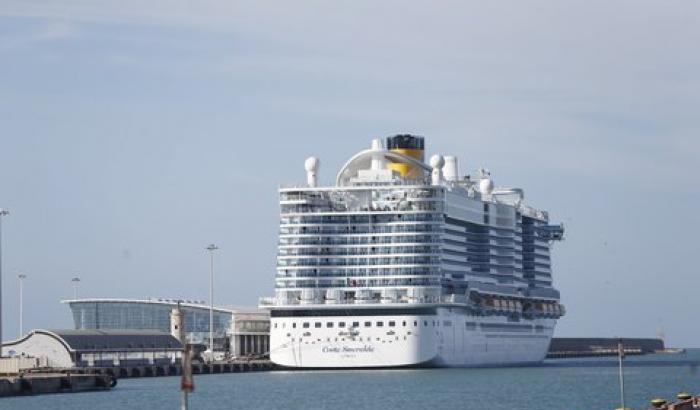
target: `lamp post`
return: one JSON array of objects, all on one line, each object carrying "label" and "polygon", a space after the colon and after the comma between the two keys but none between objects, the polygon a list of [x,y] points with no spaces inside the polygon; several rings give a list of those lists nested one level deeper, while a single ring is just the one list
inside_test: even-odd
[{"label": "lamp post", "polygon": [[78,285],[81,281],[82,280],[78,277],[73,277],[71,280],[71,281],[73,285],[73,299],[76,300],[77,300],[77,295]]},{"label": "lamp post", "polygon": [[213,315],[214,293],[214,251],[219,248],[214,244],[210,244],[206,249],[209,251],[210,255],[210,316],[209,320],[210,334],[209,340],[210,344],[209,348],[213,356],[214,351],[213,334]]},{"label": "lamp post", "polygon": [[[9,215],[9,211],[6,209],[0,208],[0,345],[3,339],[2,336],[2,221],[3,217]],[[0,347],[0,357],[2,357],[2,350]]]},{"label": "lamp post", "polygon": [[618,341],[618,350],[619,372],[620,396],[622,409],[626,409],[625,402],[625,389],[623,367],[623,360],[625,356],[622,337]]},{"label": "lamp post", "polygon": [[26,274],[21,273],[18,275],[19,281],[19,338],[23,337],[23,281],[27,278]]}]

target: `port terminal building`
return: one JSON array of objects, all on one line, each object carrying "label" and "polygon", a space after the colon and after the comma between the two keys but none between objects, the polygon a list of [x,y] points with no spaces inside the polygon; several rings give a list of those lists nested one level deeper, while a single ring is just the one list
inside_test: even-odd
[{"label": "port terminal building", "polygon": [[[171,313],[179,304],[184,316],[185,337],[188,343],[205,345],[209,343],[209,321],[210,307],[201,301],[166,299],[93,299],[66,300],[61,302],[70,307],[76,330],[98,330],[119,331],[142,330],[171,333]],[[237,308],[213,307],[213,318],[214,351],[226,353],[229,357],[263,356],[269,353],[270,320],[268,311],[254,308]]]},{"label": "port terminal building", "polygon": [[17,340],[4,343],[2,347],[3,356],[24,358],[38,360],[33,367],[60,368],[128,366],[149,365],[162,365],[179,364],[182,357],[182,343],[169,333],[149,330],[82,330],[66,329],[64,330],[34,330]]}]

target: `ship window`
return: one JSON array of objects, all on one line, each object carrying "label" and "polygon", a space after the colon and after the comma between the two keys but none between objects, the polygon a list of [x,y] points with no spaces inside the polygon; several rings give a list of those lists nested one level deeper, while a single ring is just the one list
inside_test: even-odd
[{"label": "ship window", "polygon": [[274,323],[274,327],[275,329],[279,326],[278,325],[277,323]]},{"label": "ship window", "polygon": [[426,321],[424,321],[424,326],[428,326],[428,322]]},{"label": "ship window", "polygon": [[379,321],[377,323],[376,321],[376,326],[379,327],[383,327],[383,322]]},{"label": "ship window", "polygon": [[450,321],[443,321],[443,326],[451,327],[452,326],[452,322]]},{"label": "ship window", "polygon": [[332,328],[333,326],[333,322],[327,322],[326,327],[328,328]]},{"label": "ship window", "polygon": [[303,324],[303,328],[309,328],[309,324],[308,322],[304,322]]},{"label": "ship window", "polygon": [[367,321],[369,322],[364,322],[364,326],[367,327],[371,327],[371,322]]},{"label": "ship window", "polygon": [[338,327],[343,328],[345,327],[345,322],[339,322],[338,325]]},{"label": "ship window", "polygon": [[297,327],[297,325],[295,321],[293,324],[292,322],[292,327],[295,328]]},{"label": "ship window", "polygon": [[359,327],[359,322],[353,322],[352,325],[352,327],[356,327],[355,328]]},{"label": "ship window", "polygon": [[391,327],[394,327],[395,326],[395,322],[394,321],[390,321],[389,323],[388,321],[388,325]]},{"label": "ship window", "polygon": [[403,321],[402,324],[403,327],[406,327],[406,321]]},{"label": "ship window", "polygon": [[413,324],[414,327],[417,327],[418,326],[418,322],[416,321],[414,321]]},{"label": "ship window", "polygon": [[314,324],[315,328],[320,328],[322,327],[322,323],[320,322],[315,322]]}]

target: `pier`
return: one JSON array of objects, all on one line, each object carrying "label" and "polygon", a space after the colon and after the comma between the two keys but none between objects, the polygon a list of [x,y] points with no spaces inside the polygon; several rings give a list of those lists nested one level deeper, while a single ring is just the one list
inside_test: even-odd
[{"label": "pier", "polygon": [[29,395],[59,393],[70,393],[92,391],[109,390],[116,385],[116,378],[106,374],[75,374],[68,372],[60,372],[58,373],[34,373],[22,374],[15,376],[6,376],[0,378],[0,397]]},{"label": "pier", "polygon": [[[177,364],[157,365],[132,365],[101,367],[87,367],[66,369],[73,373],[86,374],[107,375],[117,379],[122,378],[154,377],[167,376],[176,376],[182,374],[182,367],[178,362]],[[234,373],[275,370],[276,366],[271,361],[262,359],[254,360],[241,360],[214,362],[209,363],[201,362],[196,362],[192,363],[193,374],[211,374]]]}]

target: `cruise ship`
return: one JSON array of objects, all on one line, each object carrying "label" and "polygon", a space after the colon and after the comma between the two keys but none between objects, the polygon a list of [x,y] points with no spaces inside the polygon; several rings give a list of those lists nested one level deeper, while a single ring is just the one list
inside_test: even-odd
[{"label": "cruise ship", "polygon": [[260,305],[271,312],[270,359],[278,365],[291,368],[362,368],[502,366],[536,364],[544,360],[557,320],[566,313],[558,292],[552,285],[550,249],[554,241],[563,240],[564,226],[550,223],[548,212],[525,205],[523,189],[495,186],[489,171],[480,168],[472,175],[461,175],[457,156],[434,155],[425,163],[424,137],[402,134],[372,141],[370,148],[353,155],[338,172],[333,186],[318,186],[320,160],[312,156],[305,161],[306,185],[280,187],[280,227],[274,297],[261,298]]}]

